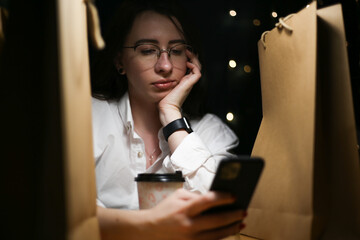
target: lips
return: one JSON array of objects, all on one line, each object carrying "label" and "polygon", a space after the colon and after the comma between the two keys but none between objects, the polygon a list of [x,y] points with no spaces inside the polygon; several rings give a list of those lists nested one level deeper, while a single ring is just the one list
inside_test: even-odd
[{"label": "lips", "polygon": [[176,85],[176,81],[174,80],[161,80],[157,81],[151,84],[154,86],[158,89],[163,91],[171,89],[175,87]]}]

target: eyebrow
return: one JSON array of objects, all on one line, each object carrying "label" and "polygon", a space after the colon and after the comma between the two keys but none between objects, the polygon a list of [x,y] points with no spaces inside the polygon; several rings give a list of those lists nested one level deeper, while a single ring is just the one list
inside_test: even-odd
[{"label": "eyebrow", "polygon": [[[137,40],[134,45],[135,45],[135,46],[140,44],[147,43],[159,44],[159,41],[154,39],[139,39],[141,40]],[[185,45],[186,41],[182,39],[176,39],[175,40],[171,40],[167,43],[169,44],[182,43],[184,43]]]}]

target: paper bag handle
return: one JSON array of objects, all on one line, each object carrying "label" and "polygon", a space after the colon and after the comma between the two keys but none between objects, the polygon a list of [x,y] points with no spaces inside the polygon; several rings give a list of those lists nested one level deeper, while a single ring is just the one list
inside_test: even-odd
[{"label": "paper bag handle", "polygon": [[91,40],[94,47],[99,50],[103,49],[105,46],[105,42],[102,37],[101,34],[99,18],[97,9],[94,3],[94,0],[83,0],[86,4],[87,8],[88,22],[88,29],[90,37]]},{"label": "paper bag handle", "polygon": [[[284,18],[279,18],[279,22],[275,24],[275,27],[279,28],[277,29],[281,29],[283,28],[289,32],[291,33],[293,32],[293,28],[284,22],[291,18],[291,17],[296,14],[290,14]],[[266,35],[269,31],[264,31],[266,32],[263,32],[260,39],[263,45],[264,49],[266,49],[265,37]]]}]

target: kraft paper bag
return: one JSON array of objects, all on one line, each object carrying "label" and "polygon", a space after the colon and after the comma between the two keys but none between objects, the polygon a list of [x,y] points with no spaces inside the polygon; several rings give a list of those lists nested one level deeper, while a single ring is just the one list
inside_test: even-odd
[{"label": "kraft paper bag", "polygon": [[97,12],[92,0],[57,0],[58,22],[59,62],[60,82],[61,126],[63,135],[62,139],[65,174],[64,178],[65,184],[65,197],[67,232],[66,239],[73,240],[100,240],[100,235],[99,227],[96,215],[96,199],[95,170],[92,145],[91,106],[90,74],[89,69],[88,42],[88,30],[93,43],[98,48],[104,47],[104,43],[100,35]]},{"label": "kraft paper bag", "polygon": [[2,83],[1,94],[6,100],[1,107],[3,124],[2,132],[3,140],[3,151],[2,192],[3,207],[1,214],[3,220],[1,239],[100,240],[100,233],[96,213],[95,167],[92,148],[91,99],[88,48],[88,34],[97,47],[104,47],[99,34],[96,10],[91,0],[44,0],[42,1],[7,1],[15,4],[9,4],[8,12],[0,7],[0,78]]},{"label": "kraft paper bag", "polygon": [[264,157],[266,163],[265,168],[248,211],[250,215],[245,219],[246,226],[242,234],[261,239],[292,240],[323,239],[360,239],[360,170],[348,62],[341,4],[331,6],[318,10],[315,1],[304,9],[283,19],[271,31],[264,33],[258,44],[262,93],[263,117],[251,155]]}]

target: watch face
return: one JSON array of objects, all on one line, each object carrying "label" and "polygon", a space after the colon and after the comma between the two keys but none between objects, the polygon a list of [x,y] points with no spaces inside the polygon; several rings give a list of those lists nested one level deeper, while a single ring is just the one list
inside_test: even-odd
[{"label": "watch face", "polygon": [[182,118],[186,126],[186,130],[188,131],[189,130],[193,131],[192,130],[188,121],[184,116],[183,118]]}]

